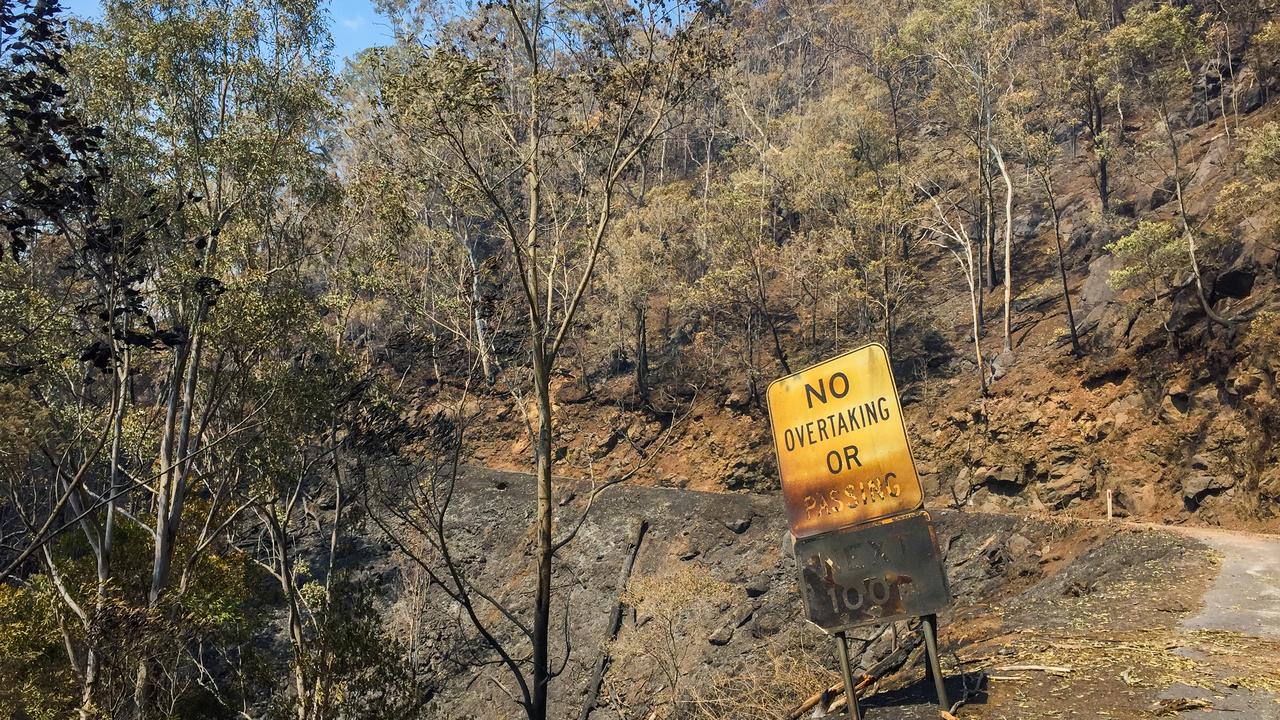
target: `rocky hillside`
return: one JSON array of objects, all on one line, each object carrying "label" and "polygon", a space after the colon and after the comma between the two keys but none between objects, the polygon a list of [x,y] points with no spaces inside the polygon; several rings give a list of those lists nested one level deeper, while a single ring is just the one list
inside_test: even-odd
[{"label": "rocky hillside", "polygon": [[[968,302],[949,257],[937,252],[925,263],[926,310],[911,331],[932,338],[895,366],[913,441],[933,503],[989,510],[1016,508],[1061,511],[1086,518],[1104,514],[1106,491],[1111,490],[1118,514],[1139,519],[1280,528],[1280,477],[1274,443],[1275,367],[1258,341],[1280,327],[1246,320],[1224,328],[1207,319],[1188,281],[1153,303],[1138,291],[1116,292],[1111,275],[1121,265],[1108,247],[1140,220],[1169,219],[1176,201],[1136,160],[1116,193],[1131,197],[1112,215],[1100,216],[1084,152],[1056,167],[1068,284],[1085,357],[1074,357],[1065,330],[1066,311],[1057,277],[1052,223],[1043,202],[1032,196],[1020,201],[1015,223],[1014,346],[1012,352],[992,352],[986,361],[993,378],[988,396],[979,395],[968,337]],[[554,383],[558,433],[557,472],[572,477],[632,473],[637,483],[704,490],[768,491],[777,486],[764,408],[741,381],[727,378],[643,407],[633,400],[629,376],[566,371]],[[1220,247],[1203,282],[1218,314],[1265,318],[1280,300],[1277,245],[1263,224],[1243,222]],[[1245,100],[1240,130],[1225,132],[1221,118],[1198,122],[1180,131],[1187,166],[1186,203],[1197,216],[1208,217],[1227,184],[1243,179],[1241,139],[1280,115],[1260,90]],[[480,419],[471,435],[474,463],[518,470],[531,467],[526,418],[536,415],[530,402],[523,411],[500,391],[472,399],[467,409]],[[1002,287],[986,297],[989,347],[998,347]],[[419,420],[445,412],[448,389],[430,390],[419,404]],[[797,317],[784,330],[793,346],[803,346],[804,323]],[[768,362],[758,370],[771,378],[783,372]],[[1130,129],[1140,135],[1156,132],[1149,122]]]}]

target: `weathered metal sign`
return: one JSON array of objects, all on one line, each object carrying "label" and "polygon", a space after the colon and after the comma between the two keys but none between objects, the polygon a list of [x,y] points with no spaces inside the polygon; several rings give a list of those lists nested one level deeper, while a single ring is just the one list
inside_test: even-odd
[{"label": "weathered metal sign", "polygon": [[794,548],[807,619],[830,633],[861,625],[886,623],[894,620],[935,614],[950,603],[950,595],[931,520],[927,512],[920,512],[798,540]]},{"label": "weathered metal sign", "polygon": [[923,493],[911,454],[896,388],[884,346],[875,342],[775,381],[769,386],[767,396],[772,433],[790,527],[796,538],[804,538],[842,527],[917,510],[923,506]]}]

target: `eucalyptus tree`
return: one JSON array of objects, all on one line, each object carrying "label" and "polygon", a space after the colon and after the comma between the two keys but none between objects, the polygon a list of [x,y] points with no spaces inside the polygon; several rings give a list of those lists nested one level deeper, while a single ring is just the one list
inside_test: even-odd
[{"label": "eucalyptus tree", "polygon": [[1061,154],[1053,139],[1051,126],[1024,130],[1022,153],[1023,160],[1039,182],[1051,215],[1053,236],[1055,245],[1057,264],[1066,314],[1066,320],[1073,353],[1078,357],[1084,354],[1077,328],[1067,276],[1066,261],[1062,235],[1062,214],[1057,186],[1053,177],[1054,166]]},{"label": "eucalyptus tree", "polygon": [[[1256,81],[1256,76],[1250,79],[1244,67],[1248,53],[1257,51],[1262,61],[1256,65],[1274,63],[1262,58],[1275,57],[1274,48],[1259,47],[1266,38],[1261,32],[1270,24],[1274,33],[1274,21],[1268,22],[1275,8],[1262,0],[1219,0],[1205,7],[1203,17],[1206,22],[1206,40],[1214,61],[1207,64],[1205,70],[1216,74],[1219,112],[1228,140],[1234,144],[1241,125],[1240,95],[1243,88]],[[1205,102],[1208,96],[1213,89],[1210,83],[1205,83]]]},{"label": "eucalyptus tree", "polygon": [[[893,161],[900,170],[909,157],[912,132],[918,121],[915,112],[927,74],[928,63],[914,48],[904,26],[916,7],[912,0],[894,0],[889,3],[858,2],[837,8],[832,11],[832,32],[834,44],[853,57],[856,65],[882,87],[882,95],[872,101],[886,108],[892,135]],[[895,182],[902,181],[902,176],[896,175]]]},{"label": "eucalyptus tree", "polygon": [[1280,190],[1280,122],[1271,121],[1247,133],[1243,160],[1244,176],[1229,183],[1223,188],[1211,217],[1214,232],[1226,235],[1239,228],[1258,237],[1274,239],[1280,237],[1280,210],[1272,200]]},{"label": "eucalyptus tree", "polygon": [[[314,252],[306,220],[333,195],[317,149],[328,111],[328,41],[322,6],[305,2],[119,2],[106,3],[101,21],[78,24],[70,62],[73,90],[86,118],[101,127],[113,183],[101,202],[118,215],[129,211],[136,227],[121,225],[123,259],[138,267],[129,277],[139,286],[127,299],[140,310],[121,333],[125,345],[136,344],[129,333],[163,327],[165,348],[138,362],[121,349],[105,349],[106,365],[125,375],[114,403],[116,433],[130,440],[127,452],[113,453],[106,480],[90,489],[92,506],[77,508],[86,540],[98,559],[99,587],[115,587],[126,602],[135,580],[112,566],[117,514],[149,538],[151,558],[140,601],[152,617],[175,621],[191,570],[219,533],[245,508],[229,503],[243,478],[234,465],[236,437],[257,429],[272,393],[250,396],[236,392],[236,384],[283,351],[281,336],[297,333],[304,263]],[[139,716],[160,712],[154,694],[161,676],[173,676],[169,648],[160,644],[138,657],[131,703]],[[93,712],[92,674],[86,672],[85,712]],[[201,496],[198,516],[193,516],[193,491]],[[256,323],[249,332],[239,323]]]},{"label": "eucalyptus tree", "polygon": [[1247,52],[1247,59],[1254,68],[1259,80],[1265,88],[1274,86],[1276,80],[1280,78],[1280,21],[1270,20],[1257,31],[1250,39],[1250,46]]},{"label": "eucalyptus tree", "polygon": [[632,180],[642,153],[668,124],[668,119],[725,60],[718,40],[717,9],[679,2],[567,3],[537,0],[530,2],[502,1],[461,8],[447,21],[421,25],[388,72],[383,95],[384,110],[400,131],[437,149],[429,165],[456,197],[479,210],[485,223],[477,229],[490,234],[502,250],[521,309],[522,361],[536,402],[535,469],[537,495],[533,606],[526,639],[532,648],[527,663],[495,641],[492,646],[518,687],[518,701],[530,718],[546,718],[549,686],[566,661],[553,665],[549,653],[552,573],[557,551],[574,537],[572,528],[555,537],[552,467],[555,438],[550,379],[590,290],[602,252],[614,231],[620,189]]},{"label": "eucalyptus tree", "polygon": [[[15,576],[31,556],[40,557],[52,588],[80,627],[63,630],[68,663],[81,685],[81,715],[92,713],[103,659],[99,649],[116,535],[117,509],[114,499],[125,482],[126,416],[136,354],[179,342],[172,330],[160,329],[146,307],[143,288],[150,271],[146,251],[172,209],[143,192],[123,193],[113,179],[110,159],[102,147],[103,130],[85,118],[83,108],[68,92],[68,39],[57,3],[5,4],[0,9],[0,98],[6,119],[0,156],[5,184],[0,206],[9,262],[0,271],[0,293],[5,308],[0,343],[5,371],[0,377],[0,399],[28,427],[22,433],[4,432],[6,452],[3,477],[7,497],[6,520],[16,515],[24,529],[4,537],[22,537],[23,547],[4,556],[3,579]],[[95,560],[96,583],[73,574],[52,547],[59,533],[72,528],[81,529]],[[82,585],[97,588],[77,598]]]},{"label": "eucalyptus tree", "polygon": [[1113,184],[1113,162],[1120,147],[1121,127],[1116,127],[1111,118],[1117,87],[1114,76],[1108,69],[1106,34],[1118,21],[1115,4],[1098,0],[1082,0],[1069,5],[1045,1],[1035,6],[1036,30],[1031,60],[1035,72],[1041,82],[1036,92],[1042,100],[1056,106],[1072,121],[1073,135],[1081,128],[1093,161],[1090,171],[1103,213],[1111,211]]},{"label": "eucalyptus tree", "polygon": [[779,185],[776,163],[782,140],[777,135],[778,125],[790,112],[802,112],[835,78],[835,54],[830,47],[824,47],[829,11],[823,3],[805,0],[800,2],[770,2],[739,6],[734,29],[737,48],[731,81],[724,86],[726,138],[736,140],[735,152],[740,166],[745,164],[745,153],[750,152],[756,165],[757,180],[753,181],[757,200],[756,216],[758,228],[777,243],[785,236],[785,225],[779,222],[782,189]]},{"label": "eucalyptus tree", "polygon": [[927,200],[926,207],[921,208],[920,226],[925,232],[925,241],[949,253],[954,258],[967,286],[972,322],[971,329],[980,394],[987,395],[988,383],[981,344],[981,312],[978,298],[982,292],[980,275],[981,257],[980,250],[981,238],[974,237],[970,231],[970,223],[960,193],[937,186],[926,187],[922,185],[918,187]]},{"label": "eucalyptus tree", "polygon": [[689,182],[675,182],[654,187],[646,193],[643,202],[628,209],[618,222],[618,237],[602,252],[599,283],[601,297],[587,332],[599,337],[598,344],[608,349],[611,358],[626,357],[631,361],[636,398],[642,403],[648,403],[651,388],[649,351],[650,341],[649,317],[652,311],[664,307],[669,318],[673,296],[678,295],[685,279],[681,271],[699,263],[701,246],[694,238],[695,218],[687,211],[696,201]]},{"label": "eucalyptus tree", "polygon": [[1207,52],[1204,36],[1203,19],[1195,16],[1193,8],[1144,3],[1130,9],[1123,24],[1119,25],[1107,35],[1107,44],[1113,72],[1125,82],[1126,98],[1154,111],[1160,140],[1147,143],[1145,149],[1157,171],[1171,184],[1176,205],[1176,225],[1185,248],[1189,281],[1206,316],[1214,323],[1229,327],[1234,320],[1217,314],[1204,292],[1201,263],[1198,255],[1199,232],[1195,219],[1191,217],[1186,204],[1183,151],[1175,109],[1192,97],[1192,68]]},{"label": "eucalyptus tree", "polygon": [[[823,102],[811,104],[806,113],[796,115],[784,127],[789,130],[779,164],[790,191],[792,207],[803,216],[802,228],[836,235],[835,246],[817,259],[824,267],[815,267],[815,276],[825,269],[834,279],[847,270],[860,276],[856,286],[868,322],[875,316],[880,325],[881,337],[892,356],[896,334],[903,321],[899,314],[910,310],[909,298],[916,283],[907,241],[916,231],[911,209],[913,188],[905,182],[904,168],[898,160],[903,149],[899,134],[906,110],[902,97],[895,99],[879,97],[896,91],[881,87],[885,81],[856,71],[849,90],[832,92]],[[824,293],[839,306],[841,293],[831,288]],[[886,112],[882,102],[891,105]]]},{"label": "eucalyptus tree", "polygon": [[415,48],[409,45],[370,49],[349,64],[339,92],[345,102],[339,155],[344,171],[347,209],[352,237],[335,266],[346,274],[337,284],[344,293],[387,304],[395,321],[385,331],[403,334],[425,343],[434,378],[441,383],[459,364],[444,362],[456,346],[479,358],[484,380],[492,387],[502,364],[494,343],[503,326],[503,303],[497,302],[503,279],[500,250],[483,202],[449,175],[437,172],[436,161],[445,149],[443,141],[425,136],[406,126],[381,103],[388,82],[395,82]]},{"label": "eucalyptus tree", "polygon": [[[1004,167],[1003,133],[1000,126],[1003,106],[1016,83],[1019,70],[1018,53],[1026,32],[1017,5],[999,0],[952,0],[935,8],[921,8],[912,15],[906,35],[913,40],[917,52],[929,58],[934,70],[931,93],[925,105],[934,109],[933,118],[941,127],[963,139],[965,147],[952,157],[973,163],[976,173],[976,206],[972,213],[979,225],[979,285],[993,289],[997,278],[995,177],[998,173],[1005,182],[1005,262],[1004,343],[1007,350],[1011,344],[1011,267],[1008,258],[1012,251],[1011,217],[1013,201],[1013,186]],[[983,297],[978,298],[979,317],[983,315]]]},{"label": "eucalyptus tree", "polygon": [[[784,318],[791,313],[780,308],[782,258],[784,251],[758,223],[759,179],[751,171],[739,171],[726,188],[711,197],[707,225],[701,230],[707,239],[704,259],[705,271],[681,294],[680,303],[686,312],[708,323],[712,334],[721,347],[737,355],[733,373],[747,376],[750,399],[758,401],[762,396],[766,377],[764,361],[757,359],[757,338],[766,337],[760,355],[770,357],[782,374],[792,373],[791,359],[783,340]],[[745,339],[745,350],[736,352],[740,339]]]},{"label": "eucalyptus tree", "polygon": [[[5,478],[11,482],[29,470],[26,461],[41,439],[37,424],[50,416],[37,411],[39,382],[56,374],[59,364],[82,349],[69,339],[69,323],[59,322],[61,310],[55,288],[70,294],[69,274],[57,268],[77,247],[64,230],[96,211],[98,186],[107,174],[98,149],[100,130],[83,121],[67,97],[65,59],[68,43],[58,3],[0,3],[0,110],[6,122],[0,128],[0,225],[4,229],[0,278],[0,393],[10,418],[26,417],[27,423],[4,424]],[[15,536],[30,535],[31,542],[46,535],[72,492],[59,497],[36,532],[9,531],[4,524],[0,581],[7,580],[37,547],[29,543],[24,550],[11,543]],[[6,511],[0,522],[16,520]]]}]

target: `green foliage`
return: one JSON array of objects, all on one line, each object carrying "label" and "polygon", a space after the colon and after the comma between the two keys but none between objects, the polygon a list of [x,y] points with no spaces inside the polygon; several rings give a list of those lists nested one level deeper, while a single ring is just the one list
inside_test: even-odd
[{"label": "green foliage", "polygon": [[[96,572],[93,556],[83,536],[65,535],[57,541],[52,557],[71,596],[91,614],[91,629],[60,607],[63,618],[60,625],[73,647],[83,647],[92,640],[102,659],[96,704],[103,713],[114,712],[112,703],[131,696],[139,661],[153,658],[178,675],[187,673],[188,652],[238,647],[246,657],[254,652],[249,645],[264,625],[254,609],[254,595],[261,582],[244,553],[218,543],[196,552],[200,515],[210,509],[208,501],[198,500],[189,507],[194,520],[185,527],[177,543],[179,557],[192,559],[180,570],[183,593],[172,593],[158,608],[147,608],[146,595],[149,585],[153,547],[149,533],[131,521],[119,524],[113,560],[114,577],[103,603],[95,605]],[[210,717],[207,711],[218,703],[194,683],[177,683],[169,691],[179,709],[177,717]],[[40,667],[32,666],[13,673],[22,683],[40,682]],[[238,689],[228,676],[223,699],[234,698]],[[58,650],[65,663],[65,652],[59,635]],[[48,599],[59,602],[51,590]]]},{"label": "green foliage", "polygon": [[32,390],[29,375],[35,374],[48,378],[57,376],[60,358],[68,351],[65,343],[68,333],[67,320],[54,310],[54,304],[48,296],[31,286],[20,266],[11,262],[0,262],[0,471],[19,472],[23,461],[51,429],[51,411]]},{"label": "green foliage", "polygon": [[[308,1],[182,2],[107,2],[101,21],[75,23],[73,51],[64,59],[74,110],[104,131],[98,150],[111,175],[93,188],[100,206],[60,223],[0,278],[0,299],[15,299],[0,311],[20,335],[0,338],[1,360],[28,368],[12,386],[0,385],[0,406],[22,412],[38,398],[45,411],[27,413],[45,425],[37,437],[0,424],[5,450],[0,466],[11,497],[44,497],[64,482],[51,479],[47,458],[87,458],[85,491],[72,498],[75,512],[126,486],[117,513],[107,575],[97,577],[106,515],[100,510],[55,540],[49,570],[64,579],[67,644],[80,659],[94,652],[101,662],[95,702],[104,713],[119,699],[132,697],[140,665],[154,664],[167,702],[193,718],[207,697],[186,646],[233,653],[257,629],[250,609],[249,559],[218,536],[223,522],[234,531],[232,508],[244,503],[253,459],[294,458],[345,400],[350,387],[321,381],[334,366],[288,362],[300,347],[331,348],[309,285],[325,234],[317,230],[337,196],[320,147],[331,108],[327,29],[323,7]],[[162,577],[154,533],[141,524],[177,535]],[[183,453],[199,448],[199,468],[186,456],[180,472],[170,474],[164,446]],[[159,514],[154,496],[142,500],[140,486],[156,489],[161,476],[172,504]],[[105,431],[117,438],[108,452],[94,454],[93,444]],[[83,354],[80,335],[98,340]],[[119,410],[119,434],[107,422]],[[47,511],[37,502],[27,512]]]},{"label": "green foliage", "polygon": [[[777,246],[762,233],[765,209],[760,207],[758,200],[759,184],[746,172],[737,185],[711,199],[711,211],[700,230],[709,235],[714,233],[706,252],[704,272],[697,278],[684,301],[688,309],[709,315],[724,312],[738,314],[757,305],[762,300],[757,289],[761,279],[767,280],[775,275]],[[756,272],[766,273],[769,278],[758,278]]]},{"label": "green foliage", "polygon": [[453,45],[434,48],[410,60],[409,66],[402,71],[390,75],[384,90],[384,99],[388,104],[402,109],[402,119],[431,133],[431,128],[438,128],[437,119],[442,117],[447,122],[484,120],[497,111],[501,91],[493,62],[483,58],[468,57],[462,49]]},{"label": "green foliage", "polygon": [[1106,247],[1120,262],[1123,267],[1112,271],[1109,280],[1113,288],[1120,289],[1140,289],[1145,295],[1154,299],[1167,289],[1174,274],[1186,270],[1188,263],[1184,241],[1179,230],[1167,222],[1155,221],[1141,221],[1136,229]]},{"label": "green foliage", "polygon": [[44,578],[36,578],[27,587],[15,587],[0,583],[0,678],[0,715],[7,717],[27,717],[33,720],[59,720],[73,715],[77,703],[77,683],[68,663],[59,629],[64,623],[51,587]]},{"label": "green foliage", "polygon": [[684,284],[701,272],[702,260],[693,217],[687,210],[697,201],[688,182],[675,182],[649,189],[642,203],[628,207],[617,221],[614,241],[603,249],[598,270],[600,301],[596,306],[596,316],[585,332],[601,351],[601,361],[617,363],[625,357],[629,362],[640,362],[638,343],[647,342],[647,316],[652,311],[672,309],[670,302]]},{"label": "green foliage", "polygon": [[1250,47],[1248,59],[1258,70],[1259,75],[1265,80],[1273,80],[1280,77],[1280,21],[1270,20],[1254,36]]},{"label": "green foliage", "polygon": [[1215,203],[1211,219],[1215,230],[1222,235],[1228,236],[1242,228],[1247,235],[1271,246],[1280,241],[1280,212],[1276,207],[1274,199],[1280,191],[1280,123],[1272,121],[1244,135],[1246,144],[1243,155],[1243,163],[1248,176],[1231,181],[1221,191]]},{"label": "green foliage", "polygon": [[[185,622],[223,641],[248,642],[252,631],[261,629],[260,619],[252,608],[252,602],[257,586],[263,579],[244,552],[231,548],[219,547],[211,551],[201,553],[191,567],[187,589],[178,600]],[[209,509],[207,502],[193,503],[192,514],[197,517]]]},{"label": "green foliage", "polygon": [[1248,136],[1248,144],[1245,156],[1245,167],[1260,180],[1267,182],[1280,181],[1280,122],[1273,121],[1267,123]]},{"label": "green foliage", "polygon": [[[411,719],[427,716],[427,703],[435,693],[435,687],[422,669],[403,660],[406,654],[403,644],[386,632],[374,589],[369,585],[340,580],[327,591],[317,583],[310,583],[301,589],[312,611],[319,619],[315,640],[301,656],[293,660],[304,667],[304,675],[314,682],[308,689],[318,717],[352,720]],[[280,691],[271,703],[268,716],[280,720],[298,717],[298,698],[283,676],[277,678]]]},{"label": "green foliage", "polygon": [[1128,10],[1124,23],[1111,30],[1106,39],[1110,57],[1121,80],[1135,92],[1136,99],[1165,108],[1171,103],[1189,96],[1191,89],[1191,67],[1206,53],[1202,19],[1195,16],[1193,6],[1178,6],[1146,1]]}]

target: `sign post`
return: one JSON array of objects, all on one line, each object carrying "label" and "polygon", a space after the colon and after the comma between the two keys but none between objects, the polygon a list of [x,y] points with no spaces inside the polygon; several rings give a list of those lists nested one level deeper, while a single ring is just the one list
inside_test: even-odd
[{"label": "sign post", "polygon": [[923,509],[923,492],[915,467],[886,350],[875,342],[772,382],[767,393],[770,422],[807,619],[836,638],[851,720],[861,718],[851,676],[845,629],[921,617],[930,670],[941,707],[949,710],[937,651],[936,614],[951,602],[931,517]]},{"label": "sign post", "polygon": [[841,631],[835,634],[842,677],[846,692],[846,700],[847,712],[850,720],[861,720],[861,713],[856,699],[852,693],[854,682],[852,675],[847,639],[845,632]]}]

